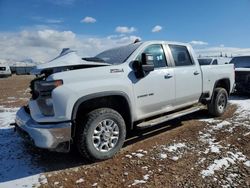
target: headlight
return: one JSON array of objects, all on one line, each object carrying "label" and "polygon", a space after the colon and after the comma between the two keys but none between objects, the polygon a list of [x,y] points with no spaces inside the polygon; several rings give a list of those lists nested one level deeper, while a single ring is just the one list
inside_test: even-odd
[{"label": "headlight", "polygon": [[55,80],[53,81],[42,81],[35,83],[35,90],[38,94],[39,92],[37,102],[40,109],[43,115],[48,116],[53,116],[54,114],[53,105],[53,101],[51,97],[52,91],[56,88],[64,84],[62,80]]},{"label": "headlight", "polygon": [[35,83],[35,91],[36,91],[40,94],[38,95],[42,97],[46,96],[50,96],[53,89],[55,89],[55,88],[60,86],[63,85],[63,81],[61,80],[55,80],[53,81],[42,81]]}]

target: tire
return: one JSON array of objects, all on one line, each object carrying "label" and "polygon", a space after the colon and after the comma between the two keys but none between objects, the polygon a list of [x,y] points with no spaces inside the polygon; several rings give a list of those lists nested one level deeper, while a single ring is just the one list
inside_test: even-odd
[{"label": "tire", "polygon": [[223,88],[216,88],[213,95],[211,102],[208,105],[208,111],[210,115],[217,117],[222,116],[225,111],[227,106],[228,100],[228,95],[227,91]]},{"label": "tire", "polygon": [[79,124],[77,126],[76,139],[76,143],[78,150],[83,157],[89,161],[96,161],[108,159],[114,156],[121,148],[125,140],[126,134],[126,126],[124,121],[121,115],[116,111],[112,109],[108,108],[101,108],[90,112],[81,120],[79,120]]}]

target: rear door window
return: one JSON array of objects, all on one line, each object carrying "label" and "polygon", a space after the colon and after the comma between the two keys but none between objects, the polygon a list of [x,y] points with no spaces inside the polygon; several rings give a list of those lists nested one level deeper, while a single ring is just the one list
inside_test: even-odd
[{"label": "rear door window", "polygon": [[169,45],[171,51],[175,64],[175,66],[190,66],[194,64],[191,59],[190,55],[187,48],[185,47],[187,46],[175,45]]},{"label": "rear door window", "polygon": [[218,65],[218,62],[216,58],[215,61],[214,59],[212,65]]},{"label": "rear door window", "polygon": [[213,59],[198,59],[199,64],[202,65],[210,65],[212,60]]}]

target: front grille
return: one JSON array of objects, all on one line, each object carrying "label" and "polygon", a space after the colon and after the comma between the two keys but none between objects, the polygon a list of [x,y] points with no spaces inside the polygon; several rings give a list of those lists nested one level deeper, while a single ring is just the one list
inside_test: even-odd
[{"label": "front grille", "polygon": [[6,67],[0,67],[0,71],[5,71],[6,69]]}]

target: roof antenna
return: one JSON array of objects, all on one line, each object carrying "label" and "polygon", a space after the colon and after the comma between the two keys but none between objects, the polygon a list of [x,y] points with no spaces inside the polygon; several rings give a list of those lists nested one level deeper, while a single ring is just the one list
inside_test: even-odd
[{"label": "roof antenna", "polygon": [[135,39],[134,44],[140,42],[140,39],[136,38],[138,39]]}]

